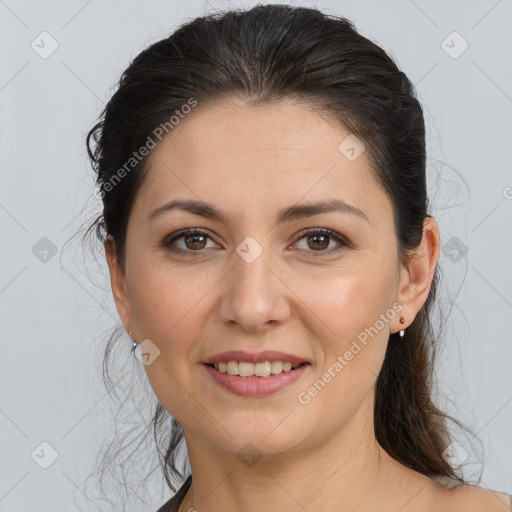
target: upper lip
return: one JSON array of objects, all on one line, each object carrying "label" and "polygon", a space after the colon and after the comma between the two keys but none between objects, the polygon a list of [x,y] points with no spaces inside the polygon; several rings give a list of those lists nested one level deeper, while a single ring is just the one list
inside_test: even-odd
[{"label": "upper lip", "polygon": [[275,361],[290,362],[294,364],[308,363],[308,361],[301,357],[279,351],[268,350],[256,353],[252,353],[240,350],[238,351],[228,351],[220,353],[210,357],[203,362],[206,364],[210,364],[233,361],[239,361],[257,363],[267,361]]}]

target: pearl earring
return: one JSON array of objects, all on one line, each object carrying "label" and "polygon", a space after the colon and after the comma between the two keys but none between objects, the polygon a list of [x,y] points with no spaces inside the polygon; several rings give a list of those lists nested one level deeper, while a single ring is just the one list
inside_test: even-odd
[{"label": "pearl earring", "polygon": [[[405,331],[403,328],[399,333],[400,338],[403,338],[405,333]],[[405,323],[405,319],[402,315],[399,320],[400,324],[404,324]]]}]

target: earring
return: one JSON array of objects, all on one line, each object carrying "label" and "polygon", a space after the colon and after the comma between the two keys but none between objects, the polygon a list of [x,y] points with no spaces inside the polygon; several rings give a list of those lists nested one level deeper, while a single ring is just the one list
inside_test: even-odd
[{"label": "earring", "polygon": [[131,350],[132,355],[135,357],[135,350],[137,346],[137,342],[136,341],[132,339],[132,334],[130,330],[129,332],[129,336],[133,343]]},{"label": "earring", "polygon": [[[405,331],[403,328],[399,333],[400,338],[403,338],[405,333]],[[399,320],[400,324],[404,324],[405,323],[405,319],[402,315]]]}]

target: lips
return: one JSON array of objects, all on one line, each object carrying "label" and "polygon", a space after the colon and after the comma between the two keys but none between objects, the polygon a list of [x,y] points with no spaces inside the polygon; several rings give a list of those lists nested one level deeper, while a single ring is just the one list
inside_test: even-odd
[{"label": "lips", "polygon": [[299,356],[279,351],[264,351],[256,353],[252,353],[244,351],[225,351],[227,352],[220,353],[210,357],[203,362],[206,364],[211,364],[232,361],[239,361],[255,363],[259,363],[267,361],[278,361],[289,362],[294,365],[298,365],[304,363],[310,363],[307,359]]},{"label": "lips", "polygon": [[[310,363],[301,364],[295,369],[277,374],[263,377],[257,376],[237,376],[222,372],[214,368],[205,362],[202,366],[209,375],[214,383],[215,383],[225,390],[233,394],[246,397],[261,398],[282,391],[291,386],[305,375],[309,373]],[[225,353],[219,355],[225,358]],[[288,358],[290,354],[285,354]]]}]

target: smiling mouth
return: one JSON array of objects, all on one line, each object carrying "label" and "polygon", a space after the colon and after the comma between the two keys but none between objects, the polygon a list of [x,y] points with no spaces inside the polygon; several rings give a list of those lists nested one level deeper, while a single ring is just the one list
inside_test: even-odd
[{"label": "smiling mouth", "polygon": [[285,373],[290,373],[294,371],[298,368],[310,364],[307,362],[292,364],[291,362],[275,361],[267,361],[255,363],[240,361],[226,361],[228,362],[212,363],[203,363],[212,368],[213,368],[221,373],[225,373],[233,376],[246,377],[268,377],[273,375],[277,375]]}]

